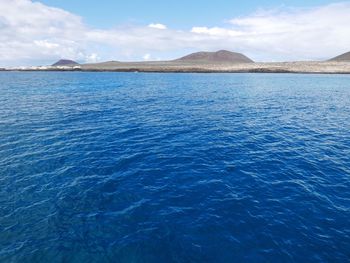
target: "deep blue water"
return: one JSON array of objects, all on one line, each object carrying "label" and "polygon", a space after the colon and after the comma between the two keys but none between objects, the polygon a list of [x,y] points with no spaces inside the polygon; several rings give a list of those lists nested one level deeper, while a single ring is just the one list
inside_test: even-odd
[{"label": "deep blue water", "polygon": [[123,73],[5,73],[0,73],[0,262],[120,262],[124,263],[211,262],[350,262],[350,76],[332,75],[244,74],[145,74]]}]

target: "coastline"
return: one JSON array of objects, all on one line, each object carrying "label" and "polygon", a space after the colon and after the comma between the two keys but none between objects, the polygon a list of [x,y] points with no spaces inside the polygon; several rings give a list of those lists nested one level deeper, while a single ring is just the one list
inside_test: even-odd
[{"label": "coastline", "polygon": [[17,68],[6,69],[5,71],[70,71],[93,72],[132,72],[155,73],[270,73],[323,74],[350,74],[350,62],[277,62],[255,63],[219,63],[209,63],[187,62],[163,61],[155,62],[108,62],[92,64],[88,64],[69,66],[55,66],[39,67]]}]

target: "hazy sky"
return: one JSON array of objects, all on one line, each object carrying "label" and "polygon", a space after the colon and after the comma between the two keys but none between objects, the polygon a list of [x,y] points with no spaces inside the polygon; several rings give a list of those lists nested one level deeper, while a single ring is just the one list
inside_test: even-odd
[{"label": "hazy sky", "polygon": [[103,0],[43,0],[39,1],[21,0],[0,0],[0,66],[8,66],[49,64],[60,58],[74,59],[83,62],[91,62],[109,60],[148,60],[169,59],[184,55],[190,52],[205,50],[211,51],[225,49],[241,52],[258,61],[269,61],[325,59],[350,50],[350,1],[278,1],[274,0],[252,1],[234,1],[230,0],[202,1],[179,0],[175,1],[143,1],[139,0],[127,1]]}]

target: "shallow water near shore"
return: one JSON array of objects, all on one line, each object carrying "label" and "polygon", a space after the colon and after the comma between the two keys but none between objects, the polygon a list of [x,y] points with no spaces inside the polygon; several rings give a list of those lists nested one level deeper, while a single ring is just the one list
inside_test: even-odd
[{"label": "shallow water near shore", "polygon": [[166,74],[43,72],[0,72],[0,262],[231,262],[350,262],[350,75],[232,74]]}]

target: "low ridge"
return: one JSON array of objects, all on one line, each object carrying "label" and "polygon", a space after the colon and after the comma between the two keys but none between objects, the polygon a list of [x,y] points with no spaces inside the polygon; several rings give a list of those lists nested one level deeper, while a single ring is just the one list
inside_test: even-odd
[{"label": "low ridge", "polygon": [[348,53],[345,53],[336,57],[333,58],[328,61],[344,62],[350,62],[350,52],[346,52]]},{"label": "low ridge", "polygon": [[174,61],[187,62],[191,62],[212,63],[253,63],[254,61],[242,54],[225,50],[219,50],[221,51],[213,52],[199,52],[188,55],[183,57],[176,60]]},{"label": "low ridge", "polygon": [[80,64],[72,60],[62,59],[58,61],[55,63],[51,65],[54,66],[69,66],[74,65],[78,65]]}]

